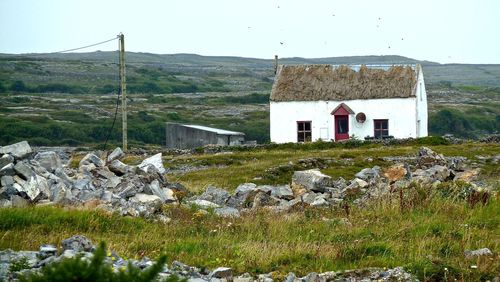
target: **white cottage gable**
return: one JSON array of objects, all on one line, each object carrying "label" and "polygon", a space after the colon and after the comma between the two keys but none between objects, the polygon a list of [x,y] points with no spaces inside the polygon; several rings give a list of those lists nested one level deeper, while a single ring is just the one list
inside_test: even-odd
[{"label": "white cottage gable", "polygon": [[379,138],[413,138],[427,136],[427,101],[421,65],[403,66],[343,66],[321,65],[300,65],[296,66],[279,66],[270,99],[270,125],[271,141],[277,143],[315,141],[321,139],[327,141],[337,141],[352,138],[364,139]]}]

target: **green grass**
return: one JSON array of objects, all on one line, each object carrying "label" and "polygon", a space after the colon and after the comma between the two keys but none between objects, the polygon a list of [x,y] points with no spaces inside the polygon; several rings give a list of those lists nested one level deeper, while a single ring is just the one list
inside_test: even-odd
[{"label": "green grass", "polygon": [[[204,215],[193,210],[174,207],[165,208],[164,213],[174,219],[168,226],[139,219],[126,218],[97,211],[63,209],[52,207],[41,207],[18,209],[0,209],[0,249],[34,250],[44,243],[60,244],[61,240],[75,234],[84,234],[95,242],[106,241],[111,249],[126,257],[137,257],[145,255],[155,258],[165,253],[169,260],[179,260],[191,265],[212,268],[222,265],[232,267],[236,272],[267,273],[273,271],[278,275],[292,271],[299,275],[314,271],[319,272],[367,267],[387,267],[404,266],[423,280],[440,276],[446,267],[454,278],[468,280],[491,278],[500,271],[500,262],[495,259],[465,260],[463,250],[487,247],[494,251],[499,247],[500,206],[497,197],[485,206],[470,207],[463,201],[451,201],[435,196],[429,196],[425,203],[402,212],[396,199],[383,199],[364,209],[353,207],[348,218],[350,225],[343,224],[340,219],[346,217],[343,211],[335,208],[323,210],[309,209],[277,215],[262,211],[249,214],[237,219],[226,219],[222,221],[212,214]],[[478,269],[471,269],[470,265],[477,265]]]},{"label": "green grass", "polygon": [[[194,192],[204,191],[209,184],[232,191],[241,183],[250,182],[258,184],[285,184],[290,183],[294,169],[299,171],[300,167],[295,166],[290,169],[286,168],[289,163],[297,164],[298,160],[307,158],[334,159],[321,171],[335,178],[342,177],[348,180],[353,178],[354,174],[367,167],[378,165],[385,169],[393,163],[384,161],[382,157],[399,156],[416,156],[419,146],[426,145],[446,156],[464,156],[474,161],[476,155],[493,155],[500,154],[500,147],[496,144],[467,143],[456,145],[427,145],[429,144],[441,144],[441,139],[427,138],[410,142],[411,145],[404,145],[384,146],[380,144],[364,144],[357,148],[348,148],[351,146],[334,143],[323,143],[271,145],[260,149],[253,149],[245,151],[234,151],[228,154],[212,154],[169,156],[164,157],[165,166],[171,168],[188,164],[195,166],[205,166],[205,169],[181,174],[168,174],[168,180],[180,182]],[[492,185],[498,185],[498,178],[495,174],[499,170],[493,163],[486,163],[482,173],[485,179],[492,182]],[[265,170],[280,167],[276,173],[272,174]]]}]

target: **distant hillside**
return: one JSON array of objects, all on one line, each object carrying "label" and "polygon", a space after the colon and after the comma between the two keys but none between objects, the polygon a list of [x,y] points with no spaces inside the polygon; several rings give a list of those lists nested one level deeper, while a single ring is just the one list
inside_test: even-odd
[{"label": "distant hillside", "polygon": [[[94,88],[110,84],[110,79],[116,77],[117,52],[106,52],[99,51],[88,53],[44,54],[0,54],[0,80],[5,82],[26,78],[25,83],[47,81],[54,83],[64,83],[76,80],[81,82],[86,79],[93,84]],[[127,52],[126,59],[130,77],[136,76],[135,71],[139,69],[152,69],[166,73],[181,73],[192,77],[200,79],[209,77],[224,82],[228,76],[235,77],[250,77],[256,80],[248,82],[248,89],[273,76],[273,70],[274,60],[225,56],[204,56],[193,54],[159,54]],[[407,64],[418,63],[422,64],[427,84],[436,84],[440,83],[460,85],[500,86],[500,65],[490,64],[443,64],[427,61],[422,61],[400,56],[352,56],[348,57],[312,58],[279,58],[279,64]],[[228,90],[242,90],[237,87],[233,89],[229,80]],[[265,86],[259,85],[257,90],[262,90]],[[143,73],[140,77],[148,80]]]}]

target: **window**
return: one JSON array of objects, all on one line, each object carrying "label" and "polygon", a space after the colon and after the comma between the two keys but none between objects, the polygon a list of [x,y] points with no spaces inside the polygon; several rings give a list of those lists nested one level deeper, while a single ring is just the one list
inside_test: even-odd
[{"label": "window", "polygon": [[381,138],[389,135],[388,122],[388,120],[386,119],[377,119],[379,120],[374,120],[374,137],[377,138]]},{"label": "window", "polygon": [[298,121],[297,124],[297,141],[300,142],[310,142],[311,140],[311,121]]}]

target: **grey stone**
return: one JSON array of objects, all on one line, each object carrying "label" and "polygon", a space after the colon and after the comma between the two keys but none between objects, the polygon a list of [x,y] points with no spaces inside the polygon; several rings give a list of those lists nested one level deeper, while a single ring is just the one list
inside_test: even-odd
[{"label": "grey stone", "polygon": [[212,202],[206,200],[194,199],[196,200],[187,201],[187,204],[191,205],[195,205],[203,209],[214,208],[219,208],[220,206]]},{"label": "grey stone", "polygon": [[140,192],[142,192],[143,189],[138,189],[133,183],[129,182],[122,182],[117,186],[116,191],[117,189],[117,195],[122,198],[128,198],[133,196]]},{"label": "grey stone", "polygon": [[12,195],[10,200],[12,208],[13,207],[25,207],[29,206],[29,202],[25,199],[17,195]]},{"label": "grey stone", "polygon": [[0,182],[1,186],[5,187],[10,186],[12,186],[14,184],[14,180],[12,176],[7,175],[0,177]]},{"label": "grey stone", "polygon": [[1,188],[0,189],[0,199],[10,199],[12,195],[14,195],[18,194],[19,191],[15,188],[13,184],[5,186]]},{"label": "grey stone", "polygon": [[133,171],[133,168],[125,164],[118,160],[113,160],[108,166],[109,170],[115,173],[116,175],[121,176]]},{"label": "grey stone", "polygon": [[282,199],[290,200],[294,198],[294,195],[292,190],[289,185],[281,185],[277,186],[272,186],[271,195],[272,196]]},{"label": "grey stone", "polygon": [[492,256],[493,254],[490,249],[486,248],[480,248],[482,249],[474,250],[467,250],[464,252],[465,258],[469,259],[470,258],[484,256]]},{"label": "grey stone", "polygon": [[121,148],[119,147],[117,147],[109,154],[107,158],[107,162],[109,163],[115,160],[120,159],[125,155]]},{"label": "grey stone", "polygon": [[175,200],[174,194],[172,190],[167,188],[165,189],[160,187],[159,181],[157,180],[153,180],[150,184],[145,186],[144,191],[144,192],[152,194],[157,196],[161,199],[163,203],[168,203],[177,201]]},{"label": "grey stone", "polygon": [[15,172],[16,170],[17,175],[21,176],[24,180],[29,180],[33,175],[34,177],[34,173],[31,167],[26,164],[27,163],[21,162],[17,162],[15,166],[14,167]]},{"label": "grey stone", "polygon": [[221,217],[240,217],[240,213],[237,209],[230,207],[220,207],[222,208],[217,208],[214,210],[217,215]]},{"label": "grey stone", "polygon": [[264,192],[260,191],[256,193],[256,194],[253,201],[252,208],[259,208],[269,206],[274,206],[279,204],[280,202],[278,199],[271,196]]},{"label": "grey stone", "polygon": [[40,246],[39,253],[39,257],[42,259],[48,258],[48,257],[56,255],[58,250],[56,246],[48,244],[43,244],[45,245]]},{"label": "grey stone", "polygon": [[325,198],[319,196],[318,195],[310,205],[314,207],[325,207],[329,205],[328,201],[325,200]]},{"label": "grey stone", "polygon": [[10,154],[6,154],[1,157],[0,158],[0,168],[2,168],[7,165],[14,162],[14,156],[13,158]]},{"label": "grey stone", "polygon": [[73,187],[76,189],[81,190],[87,190],[94,189],[94,188],[92,184],[92,179],[88,177],[80,179],[74,181],[73,183]]},{"label": "grey stone", "polygon": [[62,167],[62,163],[60,157],[55,152],[51,151],[47,151],[45,152],[40,152],[35,155],[34,159],[44,168],[48,171],[50,172],[54,172],[57,168],[61,168]]},{"label": "grey stone", "polygon": [[420,168],[425,169],[433,166],[436,165],[446,166],[448,164],[446,160],[443,155],[439,154],[438,154],[429,148],[427,147],[421,147],[419,150],[417,159],[417,163]]},{"label": "grey stone", "polygon": [[154,195],[150,195],[142,193],[138,193],[131,197],[130,200],[131,201],[146,204],[148,204],[156,206],[161,207],[162,203],[162,201],[158,196]]},{"label": "grey stone", "polygon": [[224,278],[228,280],[230,280],[231,279],[233,275],[232,273],[232,269],[227,267],[218,267],[210,273],[209,277],[212,278]]},{"label": "grey stone", "polygon": [[105,202],[111,202],[112,200],[113,193],[110,191],[103,191],[101,195],[101,198],[100,199]]},{"label": "grey stone", "polygon": [[22,141],[17,143],[2,147],[0,147],[0,154],[9,154],[16,158],[17,159],[21,159],[27,156],[32,153],[32,150],[30,146],[27,141]]},{"label": "grey stone", "polygon": [[95,250],[95,247],[90,240],[86,237],[82,235],[76,235],[62,241],[62,247],[64,251],[68,250],[72,250],[78,252],[83,251],[87,252],[91,252]]},{"label": "grey stone", "polygon": [[380,176],[380,172],[381,168],[379,166],[375,166],[372,168],[367,168],[363,169],[359,172],[355,174],[355,177],[363,180],[368,181],[379,178]]},{"label": "grey stone", "polygon": [[230,197],[231,196],[228,192],[224,190],[211,185],[209,185],[204,193],[197,198],[201,200],[206,200],[215,203],[219,205],[224,205]]},{"label": "grey stone", "polygon": [[149,165],[153,165],[158,171],[159,173],[164,174],[166,171],[163,165],[162,156],[161,152],[157,154],[142,161],[142,162],[137,166],[146,172],[148,172],[148,167]]},{"label": "grey stone", "polygon": [[255,196],[255,193],[252,193],[257,186],[256,184],[252,183],[243,183],[245,184],[240,184],[236,189],[235,194],[230,197],[226,203],[227,205],[228,206],[239,209],[244,207],[247,208],[251,207],[253,203],[253,198],[251,198],[252,195]]},{"label": "grey stone", "polygon": [[71,189],[69,189],[62,181],[60,182],[54,183],[50,188],[50,200],[55,203],[67,203],[71,202],[73,197],[72,196]]},{"label": "grey stone", "polygon": [[8,176],[12,176],[15,175],[14,164],[12,163],[10,163],[4,166],[5,167],[0,168],[0,177],[8,175]]},{"label": "grey stone", "polygon": [[105,164],[106,163],[95,154],[93,153],[88,153],[84,158],[83,157],[79,163],[79,167],[81,167],[85,165],[93,164],[97,167],[103,167]]},{"label": "grey stone", "polygon": [[331,177],[322,173],[317,169],[310,169],[312,170],[300,171],[295,171],[292,178],[292,188],[297,189],[303,188],[309,191],[324,192],[326,189],[326,187],[332,187],[333,181]]}]

